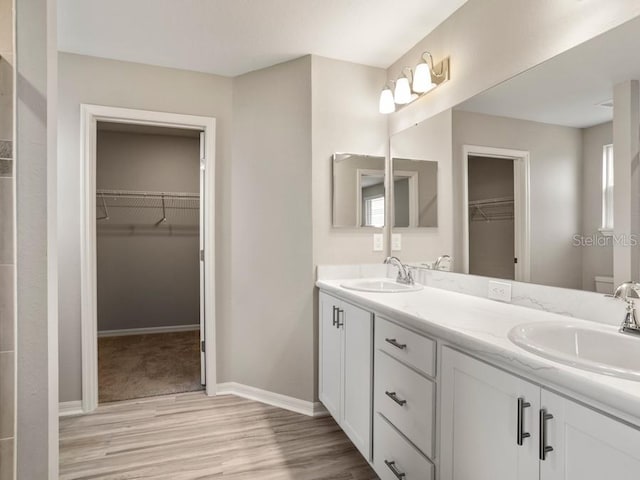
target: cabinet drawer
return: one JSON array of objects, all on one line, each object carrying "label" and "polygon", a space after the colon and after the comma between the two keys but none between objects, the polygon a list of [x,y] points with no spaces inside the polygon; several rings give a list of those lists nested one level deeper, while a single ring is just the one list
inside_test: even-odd
[{"label": "cabinet drawer", "polygon": [[434,420],[435,404],[435,384],[381,351],[376,351],[375,358],[375,411],[380,413],[408,438],[426,455],[431,458],[433,457]]},{"label": "cabinet drawer", "polygon": [[390,355],[408,364],[430,376],[435,377],[436,373],[435,363],[436,349],[436,345],[434,341],[381,318],[376,317],[375,340],[376,348],[385,351]]},{"label": "cabinet drawer", "polygon": [[405,480],[432,480],[434,476],[434,466],[423,456],[405,439],[399,434],[377,413],[374,420],[374,467],[381,480],[397,480],[401,478]]}]

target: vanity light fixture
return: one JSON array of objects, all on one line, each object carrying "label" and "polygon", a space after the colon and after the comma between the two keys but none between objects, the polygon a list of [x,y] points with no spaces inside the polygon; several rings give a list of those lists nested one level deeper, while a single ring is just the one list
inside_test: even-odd
[{"label": "vanity light fixture", "polygon": [[447,57],[437,64],[435,64],[432,56],[429,52],[424,52],[421,56],[421,62],[415,67],[415,71],[408,67],[403,67],[400,77],[395,82],[395,86],[392,93],[391,88],[387,83],[381,93],[379,103],[379,112],[383,114],[388,114],[396,111],[396,105],[402,106],[408,104],[437,87],[439,85],[449,79],[449,58]]},{"label": "vanity light fixture", "polygon": [[387,114],[395,112],[396,109],[394,99],[394,95],[391,87],[387,84],[383,89],[380,95],[379,105],[379,109],[380,113]]},{"label": "vanity light fixture", "polygon": [[410,67],[404,67],[402,71],[402,76],[396,80],[394,94],[394,100],[396,104],[402,105],[410,103],[412,101],[412,97],[411,84],[409,76],[413,73]]}]

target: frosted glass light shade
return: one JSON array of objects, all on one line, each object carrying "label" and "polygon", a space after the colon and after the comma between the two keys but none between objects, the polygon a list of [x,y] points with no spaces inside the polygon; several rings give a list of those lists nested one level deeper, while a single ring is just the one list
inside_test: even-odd
[{"label": "frosted glass light shade", "polygon": [[436,84],[432,82],[431,72],[430,68],[428,64],[423,62],[417,65],[415,69],[413,80],[413,91],[419,93],[424,93],[429,91],[435,88]]},{"label": "frosted glass light shade", "polygon": [[396,104],[407,104],[411,102],[411,89],[408,77],[403,76],[396,81],[394,96],[394,100]]},{"label": "frosted glass light shade", "polygon": [[379,106],[379,112],[383,114],[387,114],[395,112],[395,106],[394,97],[393,93],[389,87],[385,87],[382,91],[380,95]]}]

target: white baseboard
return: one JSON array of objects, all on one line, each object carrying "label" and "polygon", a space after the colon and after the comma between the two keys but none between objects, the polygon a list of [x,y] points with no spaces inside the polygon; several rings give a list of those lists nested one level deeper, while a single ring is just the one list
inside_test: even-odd
[{"label": "white baseboard", "polygon": [[229,394],[256,401],[305,415],[315,417],[327,416],[328,412],[321,402],[313,402],[302,400],[292,397],[233,382],[219,383],[216,389],[216,394],[220,395]]},{"label": "white baseboard", "polygon": [[120,336],[135,335],[148,334],[181,332],[199,330],[201,326],[198,324],[191,325],[164,326],[160,327],[135,328],[129,329],[108,330],[98,331],[98,337],[105,337]]},{"label": "white baseboard", "polygon": [[84,413],[82,406],[82,401],[78,400],[77,401],[59,402],[59,416],[62,417],[74,415],[79,415]]}]

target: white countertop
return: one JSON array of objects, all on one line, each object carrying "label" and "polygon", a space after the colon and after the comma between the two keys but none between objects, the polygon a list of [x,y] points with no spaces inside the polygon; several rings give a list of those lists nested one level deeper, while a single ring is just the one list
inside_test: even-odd
[{"label": "white countertop", "polygon": [[595,325],[591,322],[570,317],[429,287],[417,292],[389,293],[368,293],[345,289],[340,286],[346,279],[336,280],[317,280],[317,286],[328,293],[432,336],[436,337],[473,355],[528,379],[544,387],[568,396],[634,424],[640,427],[640,382],[612,377],[575,368],[543,358],[528,352],[512,343],[508,338],[508,333],[514,326],[524,323],[558,321]]}]

